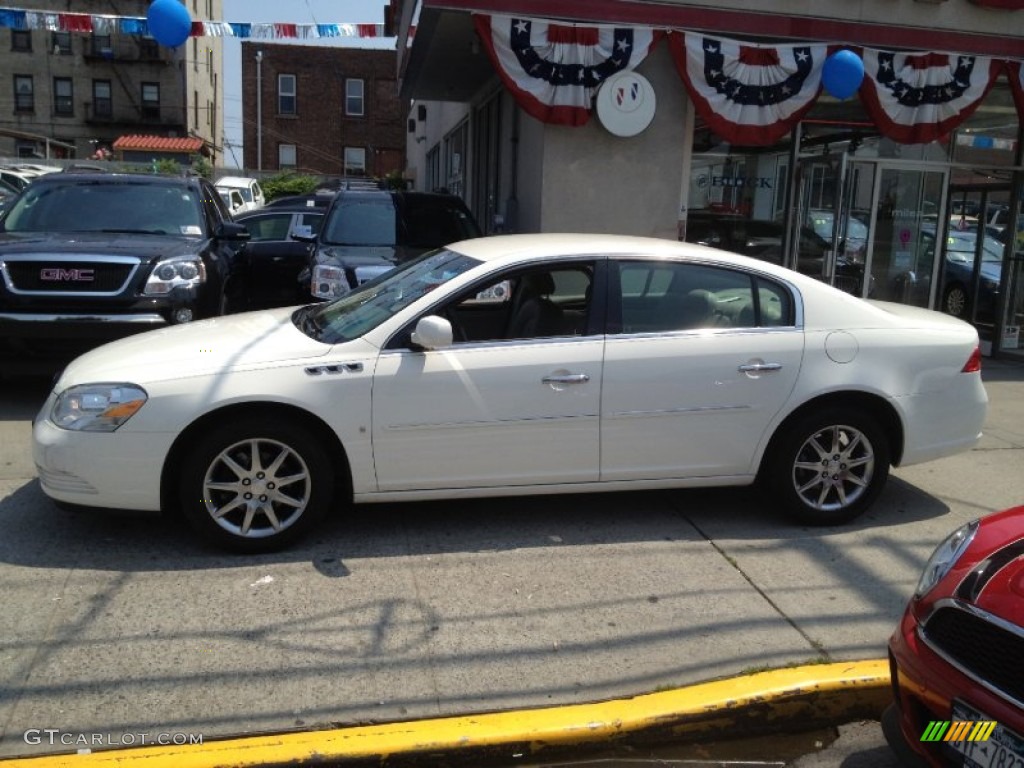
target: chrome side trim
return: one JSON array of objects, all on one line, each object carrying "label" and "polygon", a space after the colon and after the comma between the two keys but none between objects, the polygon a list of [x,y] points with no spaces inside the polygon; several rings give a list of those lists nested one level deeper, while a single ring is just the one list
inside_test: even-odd
[{"label": "chrome side trim", "polygon": [[942,608],[949,608],[962,611],[1019,637],[1024,639],[1024,629],[1001,618],[960,600],[949,598],[944,598],[936,602],[930,614],[923,622],[919,622],[916,630],[919,638],[933,652],[957,670],[992,693],[1020,708],[1024,708],[1024,701],[1019,700],[1010,695],[1004,690],[979,677],[972,671],[966,668],[930,641],[926,630],[926,626],[933,613]]},{"label": "chrome side trim", "polygon": [[11,322],[81,322],[104,323],[151,324],[167,324],[167,320],[160,314],[150,313],[111,315],[83,314],[18,313],[2,312],[0,316],[0,320]]}]

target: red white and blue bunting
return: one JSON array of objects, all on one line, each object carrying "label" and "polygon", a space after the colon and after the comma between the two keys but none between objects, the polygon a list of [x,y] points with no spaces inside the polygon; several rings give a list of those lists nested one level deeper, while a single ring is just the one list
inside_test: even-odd
[{"label": "red white and blue bunting", "polygon": [[733,144],[755,146],[771,145],[787,134],[813,105],[821,89],[821,73],[829,49],[823,44],[756,45],[719,37],[686,32],[671,35],[669,45],[674,60],[698,113],[713,131]]},{"label": "red white and blue bunting", "polygon": [[643,61],[662,34],[650,28],[598,26],[567,24],[504,16],[474,15],[476,28],[498,73],[523,110],[542,122],[575,126],[583,125],[590,119],[595,91],[608,77],[620,71],[633,69]]},{"label": "red white and blue bunting", "polygon": [[[193,20],[189,37],[227,37],[263,39],[308,39],[342,37],[384,37],[384,24],[318,24],[230,22]],[[146,36],[150,34],[147,18],[91,14],[42,12],[2,7],[0,11],[0,27],[18,30],[44,30],[56,32],[74,32],[104,35],[115,34]]]},{"label": "red white and blue bunting", "polygon": [[901,143],[929,143],[948,135],[976,110],[994,83],[1001,69],[1000,62],[984,57],[939,53],[897,53],[863,49],[865,77],[860,92],[862,102],[882,134]]}]

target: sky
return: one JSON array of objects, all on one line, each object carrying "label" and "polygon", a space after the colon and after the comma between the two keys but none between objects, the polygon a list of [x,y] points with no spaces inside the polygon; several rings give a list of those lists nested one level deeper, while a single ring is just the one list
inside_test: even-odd
[{"label": "sky", "polygon": [[[223,18],[212,20],[235,23],[260,22],[357,24],[362,23],[383,24],[386,0],[223,0]],[[223,163],[229,167],[240,167],[243,159],[241,81],[241,41],[234,38],[224,38],[224,133],[223,142],[224,146]],[[300,43],[342,47],[393,48],[395,39],[330,38],[321,40],[304,40]],[[276,39],[268,42],[285,43],[290,41]]]}]

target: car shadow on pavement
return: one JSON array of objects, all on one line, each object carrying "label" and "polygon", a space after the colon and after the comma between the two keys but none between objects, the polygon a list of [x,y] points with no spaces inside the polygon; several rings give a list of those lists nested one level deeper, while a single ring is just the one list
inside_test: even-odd
[{"label": "car shadow on pavement", "polygon": [[148,571],[229,568],[244,564],[308,561],[321,576],[340,579],[350,574],[344,559],[460,553],[496,552],[536,548],[702,539],[815,540],[909,524],[947,514],[946,504],[895,476],[873,507],[859,519],[843,526],[815,527],[793,524],[756,487],[527,496],[480,499],[357,505],[337,510],[306,537],[283,551],[258,555],[238,555],[214,549],[200,541],[177,515],[59,508],[41,492],[37,479],[29,481],[0,501],[0,563],[39,568],[67,567],[127,571]]}]

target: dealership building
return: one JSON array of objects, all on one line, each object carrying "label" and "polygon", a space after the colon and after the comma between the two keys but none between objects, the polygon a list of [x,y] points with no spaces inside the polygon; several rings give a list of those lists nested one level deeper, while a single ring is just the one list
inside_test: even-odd
[{"label": "dealership building", "polygon": [[718,0],[714,2],[583,0],[392,0],[386,14],[397,38],[401,96],[411,104],[407,128],[408,175],[415,189],[444,189],[464,197],[488,232],[608,232],[685,239],[756,256],[811,273],[853,294],[943,310],[977,324],[987,354],[1024,356],[1020,327],[1024,314],[1024,152],[1024,0]]}]

